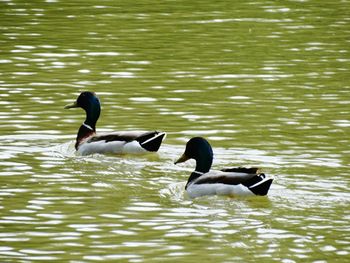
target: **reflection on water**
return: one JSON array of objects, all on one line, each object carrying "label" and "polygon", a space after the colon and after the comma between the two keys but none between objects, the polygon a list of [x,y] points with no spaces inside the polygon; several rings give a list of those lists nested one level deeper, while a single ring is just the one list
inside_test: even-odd
[{"label": "reflection on water", "polygon": [[[0,192],[0,259],[7,261],[78,261],[121,260],[130,262],[155,261],[233,261],[319,262],[346,261],[349,257],[348,203],[349,129],[349,50],[347,36],[350,21],[345,11],[349,9],[348,3],[339,0],[331,3],[303,1],[285,3],[257,2],[228,4],[223,2],[197,4],[167,1],[151,6],[143,1],[136,3],[105,1],[96,3],[49,1],[41,3],[1,2],[0,104],[2,108],[0,115],[0,174],[2,181]],[[236,166],[258,166],[276,178],[268,197],[242,198],[208,197],[192,200],[184,194],[184,186],[193,167],[193,161],[176,167],[173,162],[183,151],[187,140],[193,136],[203,136],[209,139],[214,148],[215,157],[213,168]],[[95,90],[102,101],[102,114],[97,126],[99,133],[117,130],[166,130],[169,136],[159,153],[142,156],[77,156],[73,148],[76,132],[84,117],[84,111],[68,112],[62,108],[83,90]]]}]

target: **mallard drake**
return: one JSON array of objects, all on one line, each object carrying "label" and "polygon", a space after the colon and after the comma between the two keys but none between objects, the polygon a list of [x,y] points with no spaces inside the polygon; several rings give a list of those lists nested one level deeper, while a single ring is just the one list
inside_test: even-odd
[{"label": "mallard drake", "polygon": [[85,91],[80,94],[75,102],[72,104],[65,106],[65,109],[81,107],[86,113],[86,119],[80,127],[76,139],[75,148],[80,155],[87,155],[97,153],[114,153],[118,154],[131,153],[139,153],[154,152],[158,151],[162,142],[166,135],[166,132],[149,131],[151,132],[114,132],[100,135],[96,135],[96,123],[100,115],[101,110],[100,101],[94,92]]},{"label": "mallard drake", "polygon": [[184,162],[190,159],[195,159],[196,163],[195,171],[192,172],[185,187],[188,194],[191,198],[207,195],[249,196],[260,195],[262,196],[267,194],[274,178],[269,178],[260,172],[258,168],[245,168],[243,167],[223,169],[219,171],[210,171],[213,160],[213,153],[212,148],[208,141],[201,137],[194,137],[187,142],[185,151],[183,154],[175,163],[176,164]]}]

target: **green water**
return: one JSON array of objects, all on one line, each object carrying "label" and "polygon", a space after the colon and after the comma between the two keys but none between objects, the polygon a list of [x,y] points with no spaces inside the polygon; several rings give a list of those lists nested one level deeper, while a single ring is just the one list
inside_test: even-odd
[{"label": "green water", "polygon": [[[0,192],[0,262],[93,262],[97,261],[146,262],[348,262],[350,258],[349,168],[350,98],[350,2],[345,0],[322,1],[161,1],[20,1],[0,1]],[[186,140],[197,135],[206,137],[213,145],[215,156],[213,168],[241,166],[260,166],[265,173],[276,176],[268,197],[242,198],[207,197],[190,200],[184,194],[184,185],[194,165],[193,161],[176,166],[172,162],[183,152]],[[161,130],[169,133],[158,154],[139,156],[75,156],[73,146],[77,130],[85,117],[82,109],[63,110],[64,105],[73,101],[82,90],[96,91],[102,102],[102,115],[97,125],[98,133],[119,130]]]}]

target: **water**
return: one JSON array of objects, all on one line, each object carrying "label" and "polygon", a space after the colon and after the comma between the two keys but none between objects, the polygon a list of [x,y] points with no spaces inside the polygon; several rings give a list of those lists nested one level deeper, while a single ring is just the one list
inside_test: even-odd
[{"label": "water", "polygon": [[[120,1],[55,1],[33,2],[8,0],[0,2],[0,120],[0,177],[0,259],[4,262],[64,261],[69,262],[120,261],[129,262],[208,262],[347,262],[350,258],[349,219],[349,150],[350,108],[349,63],[350,1],[254,1],[234,4],[230,1],[164,1],[160,3]],[[183,151],[186,140],[199,135],[208,138],[214,148],[215,158],[213,168],[237,166],[260,166],[265,173],[277,176],[268,197],[241,198],[207,197],[191,200],[184,195],[184,185],[194,165],[193,161],[176,166],[172,163]],[[163,130],[168,132],[168,137],[158,154],[139,156],[95,156],[81,157],[74,154],[74,137],[85,115],[81,109],[63,110],[64,105],[73,101],[82,90],[96,91],[102,102],[102,114],[97,126],[99,133],[117,130]]]}]

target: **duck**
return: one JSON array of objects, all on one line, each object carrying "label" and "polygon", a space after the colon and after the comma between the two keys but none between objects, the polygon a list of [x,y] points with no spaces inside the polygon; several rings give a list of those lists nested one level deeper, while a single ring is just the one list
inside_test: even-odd
[{"label": "duck", "polygon": [[86,118],[80,127],[77,134],[75,145],[76,152],[81,155],[88,155],[97,153],[102,154],[135,154],[151,152],[157,152],[166,136],[166,132],[150,131],[146,132],[136,131],[114,132],[98,135],[96,133],[96,124],[100,116],[101,110],[101,104],[99,99],[95,92],[83,91],[78,97],[74,103],[65,106],[64,109],[81,108],[86,111]]},{"label": "duck", "polygon": [[211,145],[205,138],[199,137],[193,137],[186,143],[186,147],[184,152],[179,159],[175,161],[175,165],[186,161],[193,158],[196,162],[196,167],[189,177],[185,187],[185,190],[190,198],[195,198],[208,195],[221,195],[234,197],[237,196],[263,196],[267,194],[273,181],[273,177],[269,177],[260,172],[259,168],[252,167],[252,168],[241,167],[233,168],[226,168],[219,170],[210,170],[213,162],[213,151]]}]

